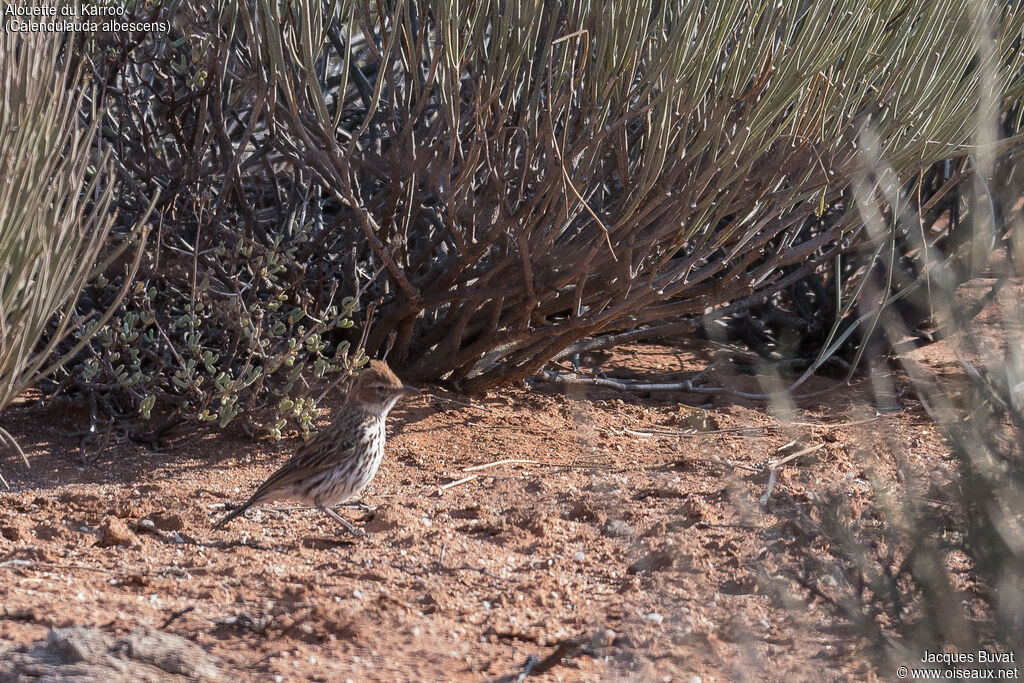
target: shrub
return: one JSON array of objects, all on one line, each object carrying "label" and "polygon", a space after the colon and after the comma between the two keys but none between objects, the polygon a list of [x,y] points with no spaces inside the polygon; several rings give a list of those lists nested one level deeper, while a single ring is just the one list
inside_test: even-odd
[{"label": "shrub", "polygon": [[[1006,6],[990,19],[995,48],[980,54],[974,40],[978,6],[787,2],[771,7],[738,3],[603,4],[481,1],[458,13],[438,2],[229,2],[209,7],[195,0],[177,4],[168,34],[99,36],[90,47],[103,89],[103,131],[119,162],[124,221],[139,214],[157,189],[160,235],[143,266],[144,287],[119,320],[135,332],[114,328],[87,371],[65,379],[62,386],[172,407],[178,417],[221,420],[306,396],[319,360],[333,370],[344,367],[343,344],[355,341],[338,327],[363,301],[377,304],[366,353],[392,347],[390,359],[408,379],[443,380],[472,393],[532,376],[547,362],[586,343],[603,344],[672,333],[690,333],[706,322],[742,316],[841,259],[835,282],[810,298],[847,301],[862,279],[865,235],[849,190],[863,172],[856,149],[868,125],[898,187],[938,161],[966,155],[979,90],[990,89],[989,109],[1003,112],[1024,90],[1018,41],[1024,12]],[[276,365],[281,352],[300,365],[297,374],[253,384],[253,399],[233,395],[255,363]],[[320,321],[321,349],[290,356],[294,309]],[[265,282],[244,262],[247,251],[287,256],[276,282]],[[253,352],[238,322],[261,314],[271,351]],[[198,347],[170,334],[171,321],[198,315],[186,330]],[[171,16],[159,5],[137,4],[138,17]],[[191,384],[188,373],[207,373],[204,387]],[[351,305],[334,316],[335,294]],[[152,317],[150,336],[137,326]]]},{"label": "shrub", "polygon": [[[312,429],[318,403],[309,383],[365,362],[366,356],[358,352],[350,364],[347,342],[329,344],[324,333],[350,327],[357,300],[350,296],[323,307],[294,280],[304,271],[296,256],[297,247],[264,246],[239,237],[234,244],[213,246],[211,258],[218,267],[216,274],[204,269],[202,279],[185,290],[174,276],[161,277],[151,274],[146,284],[140,282],[113,320],[90,342],[94,352],[81,368],[81,380],[94,388],[127,395],[147,419],[158,402],[173,409],[165,428],[184,420],[215,423],[223,427],[242,415],[244,429],[267,431],[277,439],[290,420],[305,434]],[[267,419],[267,408],[272,408],[273,416]]]},{"label": "shrub", "polygon": [[[94,311],[89,318],[75,315],[75,302],[86,283],[95,275],[113,223],[109,155],[96,156],[92,147],[97,125],[80,126],[77,115],[88,90],[82,69],[74,69],[63,37],[42,33],[5,33],[0,34],[0,57],[5,65],[0,80],[0,100],[5,103],[0,115],[0,408],[8,404],[19,392],[61,366],[77,351],[75,347],[55,359],[50,354],[72,332],[84,338],[107,321],[114,310]],[[134,239],[141,239],[145,211],[127,232],[116,237],[122,248]],[[126,277],[130,280],[135,268],[129,267]],[[9,435],[0,428],[0,434],[13,443]]]},{"label": "shrub", "polygon": [[[312,386],[325,377],[366,361],[364,354],[349,355],[350,340],[339,335],[352,325],[358,291],[349,278],[338,277],[335,254],[325,253],[315,237],[327,214],[317,190],[303,174],[281,169],[279,161],[252,151],[267,130],[249,75],[233,54],[238,47],[223,14],[196,1],[177,7],[169,33],[96,35],[83,43],[83,53],[101,84],[97,98],[106,108],[82,111],[102,125],[104,143],[118,160],[120,221],[131,221],[146,208],[149,195],[160,193],[154,208],[157,233],[143,260],[139,280],[115,315],[89,344],[90,354],[49,386],[52,395],[91,394],[109,414],[161,415],[155,436],[182,422],[241,425],[247,431],[268,431],[277,437],[289,422],[306,433],[317,408]],[[130,8],[128,21],[167,19],[170,11],[159,4],[139,3]],[[123,283],[113,276],[92,287],[80,304],[84,312]]]},{"label": "shrub", "polygon": [[[275,132],[270,145],[292,164],[313,174],[343,207],[327,243],[343,243],[357,235],[388,278],[373,294],[382,298],[380,322],[369,337],[371,351],[397,333],[392,356],[414,377],[449,380],[471,392],[532,376],[545,363],[586,337],[649,326],[646,335],[685,330],[758,304],[831,260],[861,237],[856,208],[843,198],[862,172],[856,147],[869,126],[898,186],[939,160],[965,154],[980,89],[993,90],[985,106],[1003,111],[1023,92],[1020,9],[1006,5],[989,18],[973,5],[842,4],[644,3],[475,3],[468,12],[453,13],[442,2],[342,3],[336,15],[321,15],[320,5],[263,1],[238,11],[248,41],[247,62],[276,99],[268,102]],[[995,49],[978,52],[975,26],[991,24]]]}]

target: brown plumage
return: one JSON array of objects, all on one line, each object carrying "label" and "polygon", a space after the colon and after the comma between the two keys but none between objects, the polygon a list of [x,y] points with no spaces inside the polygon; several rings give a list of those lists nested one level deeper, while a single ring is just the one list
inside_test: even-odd
[{"label": "brown plumage", "polygon": [[215,524],[213,528],[220,528],[255,505],[276,500],[291,499],[318,508],[353,533],[362,534],[330,508],[357,495],[375,476],[384,453],[386,416],[400,398],[418,390],[404,385],[383,361],[372,360],[357,377],[344,405],[335,417],[331,424],[306,443],[256,490],[249,499]]}]

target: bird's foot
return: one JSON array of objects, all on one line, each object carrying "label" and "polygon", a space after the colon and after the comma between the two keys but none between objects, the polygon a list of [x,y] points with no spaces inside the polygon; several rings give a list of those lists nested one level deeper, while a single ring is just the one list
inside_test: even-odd
[{"label": "bird's foot", "polygon": [[342,506],[347,509],[363,511],[364,512],[373,512],[377,510],[379,506],[366,504],[361,502],[355,502],[357,503],[346,504]]},{"label": "bird's foot", "polygon": [[348,532],[357,537],[364,538],[369,535],[366,531],[358,528],[342,517],[329,507],[322,507],[321,510],[337,522],[348,531]]}]

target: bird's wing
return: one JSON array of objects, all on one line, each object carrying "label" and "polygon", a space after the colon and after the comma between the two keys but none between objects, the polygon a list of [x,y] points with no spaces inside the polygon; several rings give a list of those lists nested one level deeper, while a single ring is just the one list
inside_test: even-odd
[{"label": "bird's wing", "polygon": [[294,455],[264,481],[249,499],[249,504],[254,504],[276,491],[311,477],[347,461],[356,450],[356,440],[361,430],[355,429],[338,429],[336,424],[332,424],[300,447]]}]

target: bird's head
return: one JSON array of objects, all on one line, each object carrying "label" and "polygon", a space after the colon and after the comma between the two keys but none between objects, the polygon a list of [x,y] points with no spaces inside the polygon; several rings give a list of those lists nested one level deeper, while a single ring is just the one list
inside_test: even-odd
[{"label": "bird's head", "polygon": [[371,360],[358,376],[355,381],[352,398],[354,403],[359,404],[372,411],[386,415],[400,398],[412,394],[418,393],[418,389],[403,384],[383,360]]}]

